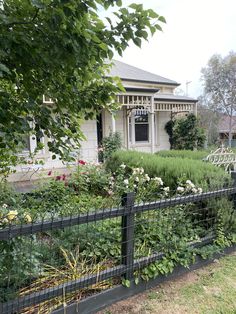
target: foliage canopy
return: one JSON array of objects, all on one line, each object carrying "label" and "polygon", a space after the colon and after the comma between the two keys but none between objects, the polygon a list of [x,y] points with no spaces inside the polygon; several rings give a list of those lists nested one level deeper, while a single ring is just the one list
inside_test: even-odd
[{"label": "foliage canopy", "polygon": [[[33,135],[40,137],[44,134],[50,139],[48,143],[50,151],[64,158],[68,155],[68,150],[78,145],[83,136],[79,127],[84,119],[92,118],[103,108],[115,108],[114,96],[122,87],[118,79],[106,77],[114,52],[121,54],[128,46],[130,40],[140,47],[142,39],[148,40],[149,35],[161,29],[160,24],[165,23],[165,19],[150,9],[145,10],[141,4],[132,4],[128,8],[122,7],[122,0],[108,0],[4,0],[0,5],[0,133],[5,135],[0,137],[0,150],[9,157],[10,153],[17,151],[24,135]],[[105,11],[114,6],[113,17],[102,18],[99,14],[100,10]],[[54,105],[49,106],[42,103],[42,95],[46,95],[54,100]]]},{"label": "foliage canopy", "polygon": [[203,148],[204,144],[205,138],[204,130],[199,127],[198,120],[194,114],[190,114],[186,117],[180,118],[174,120],[170,120],[166,125],[165,128],[170,138],[171,149],[186,150],[192,150],[196,149]]}]

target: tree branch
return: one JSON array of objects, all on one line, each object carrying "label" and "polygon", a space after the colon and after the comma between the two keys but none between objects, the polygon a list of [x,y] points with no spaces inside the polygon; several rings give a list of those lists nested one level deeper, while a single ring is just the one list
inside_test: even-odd
[{"label": "tree branch", "polygon": [[3,26],[10,27],[16,25],[23,25],[32,24],[34,22],[38,15],[40,9],[38,8],[37,8],[34,15],[31,20],[32,21],[27,22],[19,21],[17,23],[17,21],[9,23],[7,23]]}]

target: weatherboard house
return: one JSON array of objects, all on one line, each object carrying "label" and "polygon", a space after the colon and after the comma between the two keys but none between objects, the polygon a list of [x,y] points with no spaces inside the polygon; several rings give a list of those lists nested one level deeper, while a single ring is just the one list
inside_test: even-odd
[{"label": "weatherboard house", "polygon": [[[116,96],[121,105],[119,111],[112,113],[104,110],[96,120],[89,120],[84,122],[81,129],[86,137],[86,140],[82,142],[79,151],[79,158],[89,162],[96,162],[98,159],[98,148],[102,138],[107,136],[112,132],[120,132],[123,143],[123,149],[136,150],[144,152],[154,153],[160,150],[164,150],[169,149],[169,137],[165,130],[165,123],[170,120],[171,116],[181,113],[197,113],[197,100],[186,96],[175,95],[174,92],[179,85],[177,82],[129,65],[119,61],[114,61],[114,64],[108,76],[116,76],[120,77],[126,92]],[[47,146],[47,138],[44,137],[39,140],[44,143],[44,149],[40,151],[36,157],[39,160],[43,161],[43,165],[36,163],[27,165],[17,166],[17,172],[10,177],[10,181],[23,181],[35,178],[41,173],[47,173],[50,169],[59,172],[65,171],[67,165],[62,162],[59,158],[53,160]],[[37,145],[37,140],[33,136],[29,138],[28,145],[23,153],[26,154],[33,151]],[[51,99],[44,97],[45,104],[52,103]]]}]

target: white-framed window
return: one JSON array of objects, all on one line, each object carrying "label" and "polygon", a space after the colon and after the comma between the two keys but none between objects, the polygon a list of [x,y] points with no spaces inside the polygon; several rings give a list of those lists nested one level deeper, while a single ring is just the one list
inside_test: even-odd
[{"label": "white-framed window", "polygon": [[[22,144],[22,153],[19,154],[26,155],[27,155],[30,153],[34,153],[36,148],[38,147],[39,143],[45,144],[45,140],[44,136],[40,137],[40,138],[35,135],[31,135],[29,136],[24,136],[24,140]],[[39,149],[38,154],[44,154],[45,152],[45,148],[44,148],[40,150]]]},{"label": "white-framed window", "polygon": [[131,144],[148,143],[150,142],[150,120],[148,111],[144,109],[136,109],[138,110],[133,110],[130,117],[129,118],[129,140]]},{"label": "white-framed window", "polygon": [[49,97],[45,95],[43,95],[43,103],[45,103],[52,104],[53,102],[52,98]]}]

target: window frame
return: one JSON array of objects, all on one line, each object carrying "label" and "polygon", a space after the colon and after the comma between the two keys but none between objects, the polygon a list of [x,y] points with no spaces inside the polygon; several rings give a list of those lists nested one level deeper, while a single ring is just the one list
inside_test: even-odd
[{"label": "window frame", "polygon": [[[150,118],[150,114],[148,110],[144,109],[133,109],[128,120],[129,136],[129,141],[131,145],[141,146],[142,145],[150,144],[151,128]],[[148,129],[148,140],[142,141],[136,141],[135,134],[136,129],[136,125],[147,125]],[[140,115],[140,111],[143,111],[146,116],[147,114],[147,122],[136,123],[135,117],[137,113]]]}]

